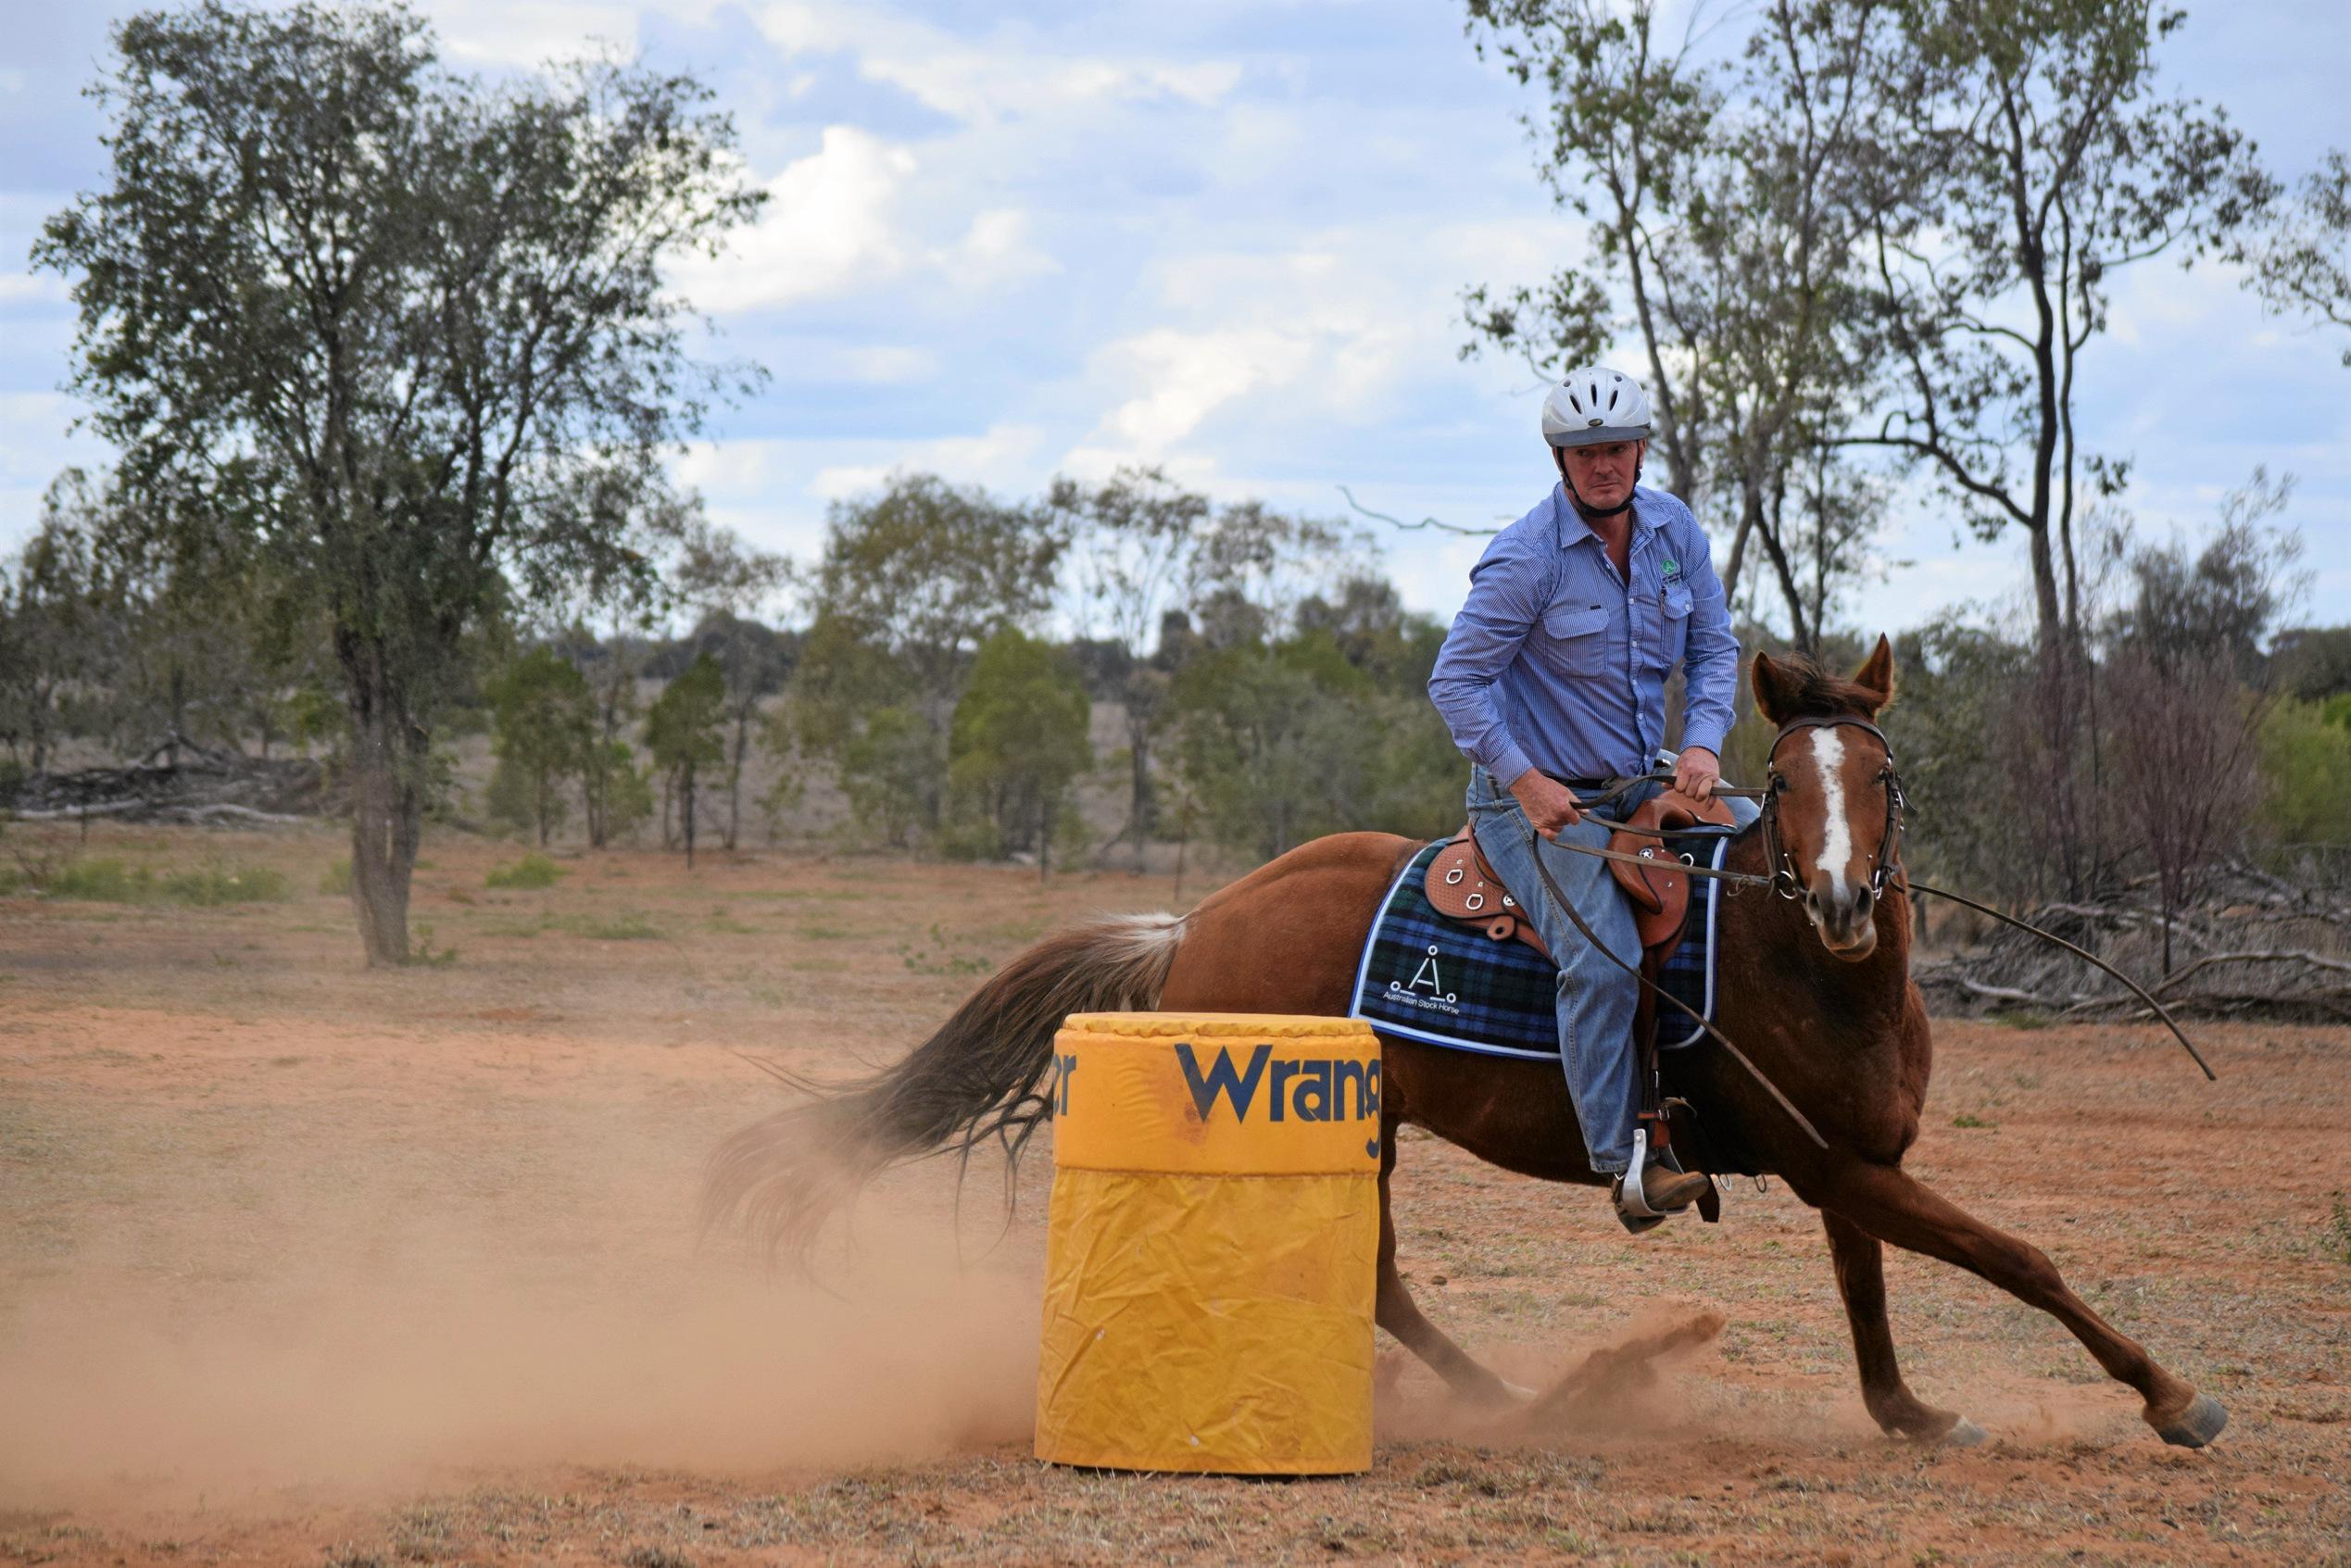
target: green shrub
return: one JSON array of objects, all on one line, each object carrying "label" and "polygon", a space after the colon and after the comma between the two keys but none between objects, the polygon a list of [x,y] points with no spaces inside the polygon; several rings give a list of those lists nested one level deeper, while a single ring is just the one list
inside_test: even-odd
[{"label": "green shrub", "polygon": [[133,868],[117,858],[78,859],[67,864],[47,880],[41,889],[48,897],[108,902],[148,902],[154,896],[152,873],[145,867]]},{"label": "green shrub", "polygon": [[2330,1216],[2320,1232],[2320,1248],[2325,1255],[2338,1262],[2351,1266],[2351,1205],[2347,1205],[2344,1193],[2338,1192],[2333,1195]]},{"label": "green shrub", "polygon": [[[2261,762],[2266,788],[2262,822],[2273,841],[2287,844],[2351,844],[2351,789],[2345,781],[2351,778],[2351,694],[2325,704],[2288,700],[2276,704],[2265,721],[2261,736]],[[2340,720],[2333,709],[2337,703],[2347,704]]]},{"label": "green shrub", "polygon": [[161,895],[170,901],[198,907],[210,907],[235,903],[275,901],[288,897],[287,878],[272,869],[258,867],[225,867],[171,872],[160,879]]},{"label": "green shrub", "polygon": [[657,938],[662,934],[643,912],[625,911],[614,917],[599,917],[580,915],[567,916],[554,922],[555,928],[568,935],[597,940],[634,940]]},{"label": "green shrub", "polygon": [[267,867],[228,866],[169,872],[159,876],[149,867],[130,865],[111,857],[74,860],[51,876],[39,889],[51,898],[140,904],[164,901],[197,907],[278,900],[288,897],[288,882],[283,874]]},{"label": "green shrub", "polygon": [[485,877],[485,885],[495,889],[537,890],[550,887],[566,872],[547,856],[535,851],[526,854],[513,865],[494,868]]},{"label": "green shrub", "polygon": [[353,888],[353,874],[352,862],[347,856],[332,863],[321,873],[318,884],[319,892],[323,895],[348,896]]}]

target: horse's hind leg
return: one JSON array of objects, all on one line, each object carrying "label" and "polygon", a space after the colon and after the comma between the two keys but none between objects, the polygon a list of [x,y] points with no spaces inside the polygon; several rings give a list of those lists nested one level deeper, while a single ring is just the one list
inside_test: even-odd
[{"label": "horse's hind leg", "polygon": [[1880,1241],[1835,1213],[1823,1210],[1822,1218],[1830,1246],[1837,1282],[1851,1327],[1866,1409],[1884,1432],[1892,1436],[1970,1445],[1984,1440],[1983,1430],[1954,1412],[1925,1405],[1908,1388],[1901,1376],[1887,1315]]},{"label": "horse's hind leg", "polygon": [[2160,1367],[2137,1343],[2115,1330],[2068,1289],[2051,1261],[2036,1248],[1978,1220],[1893,1167],[1855,1162],[1835,1173],[1811,1198],[1825,1210],[1834,1210],[1874,1237],[1962,1267],[2053,1315],[2081,1340],[2109,1374],[2141,1393],[2144,1417],[2169,1444],[2200,1448],[2218,1436],[2228,1419],[2221,1405]]},{"label": "horse's hind leg", "polygon": [[1486,1403],[1502,1403],[1527,1391],[1516,1390],[1471,1357],[1420,1312],[1395,1265],[1395,1229],[1389,1198],[1389,1180],[1396,1160],[1393,1126],[1383,1126],[1379,1183],[1380,1231],[1377,1274],[1375,1314],[1377,1324],[1389,1333],[1439,1375],[1455,1393]]}]

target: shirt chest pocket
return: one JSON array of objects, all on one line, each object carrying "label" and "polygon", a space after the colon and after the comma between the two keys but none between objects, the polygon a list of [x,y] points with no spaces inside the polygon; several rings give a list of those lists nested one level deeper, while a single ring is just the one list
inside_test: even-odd
[{"label": "shirt chest pocket", "polygon": [[1680,660],[1685,651],[1693,602],[1691,594],[1686,586],[1676,585],[1664,588],[1657,603],[1658,618],[1657,634],[1652,641],[1653,651],[1647,661],[1653,670],[1669,671]]},{"label": "shirt chest pocket", "polygon": [[1608,670],[1609,614],[1604,607],[1561,606],[1547,611],[1540,621],[1552,661],[1561,670],[1576,675],[1603,675]]}]

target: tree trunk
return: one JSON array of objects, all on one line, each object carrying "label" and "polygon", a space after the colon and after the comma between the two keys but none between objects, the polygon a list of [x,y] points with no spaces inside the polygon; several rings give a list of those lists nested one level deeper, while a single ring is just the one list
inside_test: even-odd
[{"label": "tree trunk", "polygon": [[1754,519],[1743,506],[1729,555],[1729,565],[1719,577],[1724,591],[1727,613],[1736,616],[1739,592],[1745,567],[1745,557],[1754,529]]},{"label": "tree trunk", "polygon": [[410,766],[425,737],[408,727],[397,713],[397,705],[380,693],[354,696],[352,862],[352,896],[363,946],[370,966],[399,966],[409,962],[408,912],[413,868],[421,837],[422,801],[419,770]]},{"label": "tree trunk", "polygon": [[2045,522],[2028,526],[2029,554],[2033,578],[2037,633],[2044,648],[2055,651],[2062,647],[2066,641],[2056,571],[2049,532]]},{"label": "tree trunk", "polygon": [[738,709],[736,715],[736,732],[728,778],[728,816],[723,841],[725,848],[731,852],[737,847],[739,819],[739,784],[748,750],[748,726],[750,706]]},{"label": "tree trunk", "polygon": [[683,771],[680,791],[681,818],[686,862],[689,871],[694,863],[696,834],[696,771],[690,762]]},{"label": "tree trunk", "polygon": [[1191,816],[1190,802],[1187,799],[1179,812],[1177,847],[1170,904],[1180,905],[1182,886],[1186,868]]},{"label": "tree trunk", "polygon": [[605,845],[605,827],[602,800],[604,764],[592,755],[582,772],[581,783],[583,806],[588,840],[591,847],[599,848]]},{"label": "tree trunk", "polygon": [[1753,519],[1754,537],[1760,540],[1791,617],[1792,645],[1806,655],[1817,652],[1817,628],[1807,624],[1803,596],[1785,554],[1775,521],[1766,520],[1767,506],[1763,493],[1748,487],[1742,498],[1742,520]]},{"label": "tree trunk", "polygon": [[1126,713],[1131,767],[1130,817],[1127,831],[1132,842],[1136,874],[1139,874],[1145,867],[1146,848],[1155,825],[1155,798],[1149,771],[1150,725],[1130,707]]}]

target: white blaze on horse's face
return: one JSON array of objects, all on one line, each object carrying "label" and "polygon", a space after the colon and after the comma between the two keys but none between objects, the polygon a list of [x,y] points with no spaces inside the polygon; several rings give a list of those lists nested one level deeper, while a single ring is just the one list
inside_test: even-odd
[{"label": "white blaze on horse's face", "polygon": [[1820,817],[1817,824],[1806,822],[1803,835],[1817,844],[1808,866],[1799,863],[1804,881],[1804,905],[1824,943],[1837,957],[1857,961],[1873,952],[1878,935],[1872,917],[1875,897],[1870,885],[1874,868],[1858,845],[1878,843],[1883,824],[1867,834],[1858,832],[1850,813],[1876,796],[1848,774],[1875,766],[1864,747],[1849,746],[1842,727],[1824,724],[1808,731],[1809,751],[1818,794]]},{"label": "white blaze on horse's face", "polygon": [[1845,893],[1845,869],[1852,856],[1853,837],[1847,819],[1842,773],[1845,746],[1840,730],[1825,725],[1809,731],[1813,755],[1822,784],[1824,827],[1821,849],[1816,863],[1817,871],[1829,878],[1833,893],[1840,897]]}]

